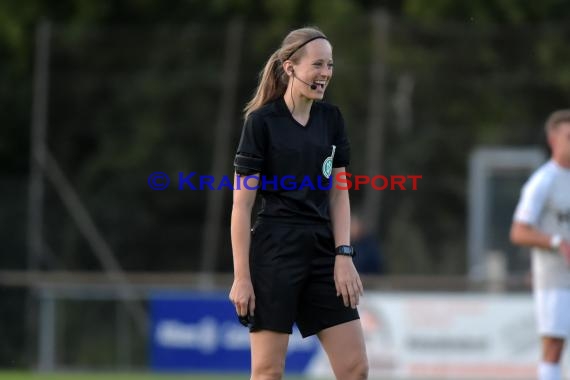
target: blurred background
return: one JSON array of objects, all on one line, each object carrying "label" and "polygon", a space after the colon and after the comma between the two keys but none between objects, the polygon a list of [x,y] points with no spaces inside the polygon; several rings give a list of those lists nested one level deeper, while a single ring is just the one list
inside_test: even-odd
[{"label": "blurred background", "polygon": [[[5,0],[0,3],[0,193],[0,367],[7,370],[52,372],[71,370],[222,372],[248,370],[247,342],[240,346],[244,331],[227,329],[227,335],[242,337],[223,349],[191,345],[209,331],[207,297],[215,304],[211,315],[234,322],[226,297],[233,277],[229,229],[232,191],[179,190],[179,175],[232,176],[233,160],[243,122],[242,109],[255,90],[259,71],[290,30],[311,24],[320,27],[333,43],[335,72],[325,98],[342,109],[352,146],[352,173],[371,175],[422,175],[415,190],[375,192],[370,186],[350,193],[355,217],[353,239],[364,254],[358,264],[370,296],[362,311],[371,335],[372,373],[407,379],[412,376],[523,378],[532,373],[536,350],[530,293],[528,253],[509,244],[508,231],[520,188],[530,173],[549,156],[542,125],[553,109],[568,108],[570,97],[570,8],[565,0],[528,1],[374,0],[210,0],[100,0]],[[313,362],[319,354],[316,346],[299,341],[298,357],[291,359],[290,373],[329,376]],[[520,326],[529,333],[503,351],[493,345]],[[153,172],[165,172],[171,180],[167,189],[155,192],[147,181]],[[498,315],[514,315],[498,332],[485,330]],[[464,337],[465,326],[480,326],[479,336]],[[462,315],[465,319],[441,323],[441,315]],[[432,316],[431,323],[410,319],[410,315]],[[162,346],[158,331],[163,331],[171,345]],[[160,326],[161,317],[181,324]],[[473,369],[486,363],[491,367],[479,373]],[[231,346],[243,350],[232,359]],[[454,360],[450,352],[464,352]]]}]

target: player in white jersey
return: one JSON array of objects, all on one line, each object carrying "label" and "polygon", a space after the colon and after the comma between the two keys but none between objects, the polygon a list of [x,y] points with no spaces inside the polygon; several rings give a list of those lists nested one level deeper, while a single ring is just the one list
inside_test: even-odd
[{"label": "player in white jersey", "polygon": [[560,361],[562,356],[565,340],[570,337],[570,109],[556,111],[548,119],[545,126],[548,140],[551,150],[551,159],[534,172],[524,186],[514,216],[510,234],[511,241],[518,245],[532,247],[532,267],[533,289],[539,333],[541,338],[542,356],[538,371],[540,380],[562,380]]}]

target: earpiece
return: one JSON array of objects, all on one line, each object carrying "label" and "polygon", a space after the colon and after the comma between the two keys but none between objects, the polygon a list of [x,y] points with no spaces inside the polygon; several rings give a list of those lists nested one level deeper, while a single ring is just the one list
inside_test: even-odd
[{"label": "earpiece", "polygon": [[311,90],[316,90],[317,88],[317,84],[313,83],[308,83],[297,77],[294,73],[294,69],[292,68],[291,67],[290,75],[291,75],[298,80],[303,83],[310,87]]}]

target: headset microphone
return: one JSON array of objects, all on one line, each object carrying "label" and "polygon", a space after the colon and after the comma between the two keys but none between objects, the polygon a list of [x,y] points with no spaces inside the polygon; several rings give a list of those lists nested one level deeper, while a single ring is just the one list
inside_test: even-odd
[{"label": "headset microphone", "polygon": [[313,83],[314,84],[309,84],[305,82],[302,83],[308,84],[311,90],[315,90],[317,89],[317,85]]},{"label": "headset microphone", "polygon": [[[299,78],[295,75],[294,71],[292,71],[291,74],[297,79],[301,82],[305,84],[310,87],[311,90],[316,90],[318,86],[317,84],[313,83],[308,83]],[[325,87],[323,86],[321,85],[321,87]]]}]

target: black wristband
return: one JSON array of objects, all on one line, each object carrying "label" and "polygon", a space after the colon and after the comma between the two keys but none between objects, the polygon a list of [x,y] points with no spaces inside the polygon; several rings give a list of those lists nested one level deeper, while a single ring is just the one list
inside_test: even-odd
[{"label": "black wristband", "polygon": [[341,245],[337,247],[336,246],[335,253],[337,255],[341,255],[353,257],[356,253],[354,249],[354,247],[347,245]]}]

